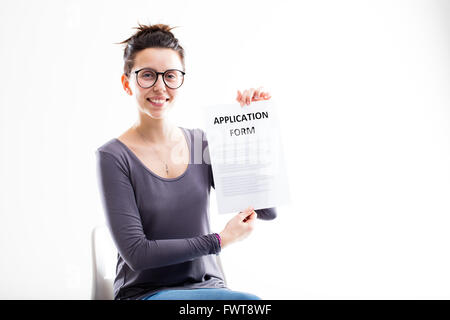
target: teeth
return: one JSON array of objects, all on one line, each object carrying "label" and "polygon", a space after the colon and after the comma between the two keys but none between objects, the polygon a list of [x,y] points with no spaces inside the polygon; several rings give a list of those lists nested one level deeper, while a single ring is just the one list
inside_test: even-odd
[{"label": "teeth", "polygon": [[154,100],[150,99],[150,101],[155,103],[160,104],[164,103],[166,100]]}]

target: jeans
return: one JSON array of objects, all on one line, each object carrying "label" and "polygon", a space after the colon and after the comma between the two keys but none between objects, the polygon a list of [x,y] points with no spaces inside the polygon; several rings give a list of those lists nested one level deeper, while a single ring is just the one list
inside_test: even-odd
[{"label": "jeans", "polygon": [[163,290],[149,296],[143,298],[142,300],[262,300],[258,296],[248,293],[243,292],[235,291],[225,288],[202,288],[200,289]]}]

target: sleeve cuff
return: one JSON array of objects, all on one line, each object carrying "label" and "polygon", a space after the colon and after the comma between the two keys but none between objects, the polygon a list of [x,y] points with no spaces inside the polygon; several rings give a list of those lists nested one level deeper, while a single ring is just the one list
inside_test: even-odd
[{"label": "sleeve cuff", "polygon": [[215,233],[213,233],[208,235],[211,240],[212,246],[210,254],[214,254],[218,255],[221,251],[220,241],[219,240]]}]

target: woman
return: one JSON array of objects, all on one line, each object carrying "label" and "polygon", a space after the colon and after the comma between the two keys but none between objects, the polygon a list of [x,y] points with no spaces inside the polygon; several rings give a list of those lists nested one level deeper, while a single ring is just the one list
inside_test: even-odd
[{"label": "woman", "polygon": [[[137,100],[138,118],[135,124],[120,136],[109,141],[96,151],[100,187],[107,223],[119,253],[114,284],[114,299],[259,299],[256,295],[228,290],[215,257],[225,247],[248,236],[253,229],[256,217],[267,220],[276,218],[276,209],[271,208],[255,211],[250,207],[238,214],[228,222],[221,233],[211,233],[209,223],[209,188],[214,185],[211,167],[204,159],[194,161],[195,152],[203,155],[208,145],[203,130],[178,127],[169,122],[167,114],[175,103],[178,92],[184,80],[184,51],[167,25],[158,24],[149,26],[140,25],[134,35],[121,43],[126,44],[124,55],[124,72],[122,82],[125,92]],[[237,100],[242,106],[253,101],[271,98],[267,91],[252,90],[238,91]]]}]

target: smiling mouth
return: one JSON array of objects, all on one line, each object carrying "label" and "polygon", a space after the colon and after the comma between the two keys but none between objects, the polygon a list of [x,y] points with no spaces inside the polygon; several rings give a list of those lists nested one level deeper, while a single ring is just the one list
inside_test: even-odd
[{"label": "smiling mouth", "polygon": [[170,100],[168,98],[164,99],[159,98],[157,99],[153,99],[147,98],[146,100],[150,102],[152,105],[157,106],[162,106],[168,101]]}]

